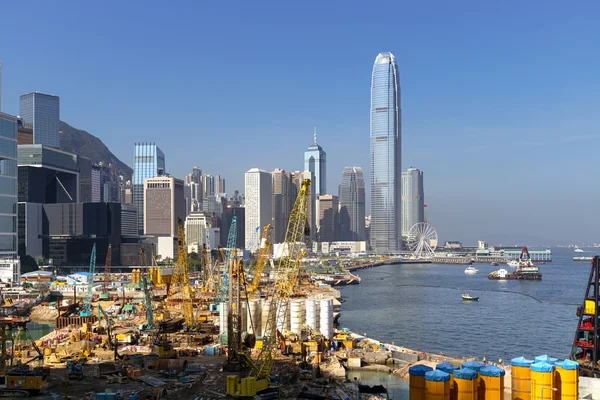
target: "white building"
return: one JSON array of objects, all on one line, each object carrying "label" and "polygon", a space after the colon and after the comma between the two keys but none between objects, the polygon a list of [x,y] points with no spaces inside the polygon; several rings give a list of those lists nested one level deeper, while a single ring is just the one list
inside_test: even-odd
[{"label": "white building", "polygon": [[253,232],[257,226],[263,227],[272,222],[272,177],[270,173],[266,171],[254,168],[246,172],[245,177],[245,247],[249,248]]},{"label": "white building", "polygon": [[211,213],[199,212],[192,212],[186,217],[185,224],[185,228],[186,244],[188,245],[188,249],[195,249],[202,250],[205,244],[208,249],[218,247],[218,243],[214,241],[215,236],[211,229],[214,230],[214,221]]}]

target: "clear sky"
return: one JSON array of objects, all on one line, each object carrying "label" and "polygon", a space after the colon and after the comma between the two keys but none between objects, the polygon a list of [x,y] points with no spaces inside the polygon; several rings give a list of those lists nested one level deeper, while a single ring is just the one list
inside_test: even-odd
[{"label": "clear sky", "polygon": [[327,152],[328,190],[335,195],[344,165],[362,166],[369,177],[369,99],[372,64],[378,52],[391,51],[398,59],[402,94],[403,128],[403,169],[414,166],[424,171],[428,220],[436,227],[441,240],[460,240],[473,245],[478,238],[495,243],[526,242],[531,245],[600,240],[596,227],[600,222],[597,150],[600,146],[600,4],[596,1],[427,1],[423,2],[275,1],[116,1],[86,2],[66,1],[4,1],[0,6],[0,58],[3,62],[3,111],[18,114],[18,95],[35,90],[61,96],[61,120],[99,136],[115,154],[130,165],[135,141],[155,141],[165,152],[168,171],[182,179],[196,164],[206,172],[226,177],[228,190],[243,189],[244,172],[250,168],[301,170],[304,149],[312,142],[313,126],[317,126],[319,142]]}]

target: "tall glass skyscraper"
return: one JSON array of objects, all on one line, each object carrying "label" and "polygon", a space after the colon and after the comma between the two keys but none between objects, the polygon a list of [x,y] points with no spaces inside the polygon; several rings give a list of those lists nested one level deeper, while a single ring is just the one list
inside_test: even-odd
[{"label": "tall glass skyscraper", "polygon": [[20,95],[20,117],[22,118],[24,127],[29,128],[33,130],[33,144],[40,144],[56,148],[60,148],[59,128],[60,114],[60,101],[58,96],[49,95],[36,92]]},{"label": "tall glass skyscraper", "polygon": [[424,200],[423,177],[423,172],[415,168],[410,168],[405,172],[403,172],[401,180],[402,184],[402,237],[407,236],[412,226],[417,223],[424,222]]},{"label": "tall glass skyscraper", "polygon": [[362,167],[344,167],[342,178],[339,187],[339,206],[340,210],[341,240],[348,241],[361,241],[366,240],[365,227],[365,185]]},{"label": "tall glass skyscraper", "polygon": [[311,171],[314,177],[314,182],[311,182],[311,187],[314,191],[313,193],[316,199],[319,195],[323,195],[327,193],[326,188],[326,154],[320,145],[317,144],[317,136],[315,128],[314,136],[314,140],[312,145],[308,147],[304,154],[304,171]]},{"label": "tall glass skyscraper", "polygon": [[381,53],[376,57],[372,74],[370,122],[371,177],[371,205],[370,242],[373,249],[376,253],[397,252],[401,246],[401,211],[400,207],[401,195],[401,123],[400,90],[398,67],[394,56],[390,53]]},{"label": "tall glass skyscraper", "polygon": [[[17,252],[17,117],[0,112],[0,258],[16,258]],[[5,265],[0,265],[0,280],[6,282],[3,269]],[[12,270],[6,274],[12,280]]]},{"label": "tall glass skyscraper", "polygon": [[133,204],[137,207],[138,215],[138,231],[140,235],[144,234],[144,178],[153,178],[159,175],[159,170],[165,172],[165,155],[155,143],[135,143],[133,169]]}]

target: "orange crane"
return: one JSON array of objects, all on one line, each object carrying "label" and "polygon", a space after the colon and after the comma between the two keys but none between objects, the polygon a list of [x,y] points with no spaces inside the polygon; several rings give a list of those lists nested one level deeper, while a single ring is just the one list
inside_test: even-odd
[{"label": "orange crane", "polygon": [[257,360],[251,360],[246,354],[239,354],[250,368],[249,377],[241,378],[236,375],[227,376],[226,383],[227,394],[234,397],[251,397],[268,388],[274,358],[276,354],[281,333],[277,329],[277,321],[282,320],[288,311],[289,300],[297,283],[301,264],[303,240],[308,231],[306,229],[306,220],[308,205],[308,192],[311,180],[305,179],[302,183],[289,219],[284,246],[285,255],[280,258],[275,273],[274,290],[272,296],[263,339],[263,346]]}]

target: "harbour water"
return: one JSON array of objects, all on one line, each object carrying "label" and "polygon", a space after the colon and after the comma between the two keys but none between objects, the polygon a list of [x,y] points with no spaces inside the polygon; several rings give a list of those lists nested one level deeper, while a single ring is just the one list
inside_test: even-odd
[{"label": "harbour water", "polygon": [[[465,265],[429,264],[408,264],[386,265],[356,272],[362,279],[360,284],[341,288],[344,304],[339,322],[341,326],[379,340],[417,350],[438,353],[456,357],[471,356],[493,360],[508,360],[513,357],[546,354],[561,358],[569,356],[577,322],[576,309],[582,301],[590,270],[590,262],[572,262],[572,257],[583,253],[574,253],[572,249],[553,248],[553,262],[539,265],[543,276],[542,281],[492,281],[487,278],[488,273],[501,267],[478,264],[479,273],[475,275],[464,275]],[[464,291],[480,298],[478,302],[462,302],[461,295]],[[584,253],[589,256],[597,253]]]}]

